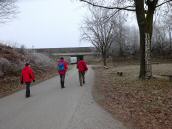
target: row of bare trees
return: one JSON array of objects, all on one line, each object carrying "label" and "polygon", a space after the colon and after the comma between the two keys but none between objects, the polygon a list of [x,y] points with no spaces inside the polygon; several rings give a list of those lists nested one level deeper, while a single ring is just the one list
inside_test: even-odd
[{"label": "row of bare trees", "polygon": [[[124,56],[126,53],[127,50],[129,53],[133,53],[136,51],[138,51],[138,36],[135,28],[132,28],[123,24],[125,24],[125,19],[121,17],[126,14],[124,14],[117,12],[119,14],[112,18],[109,18],[109,14],[111,16],[113,12],[110,11],[105,9],[97,8],[92,8],[90,7],[89,9],[92,15],[86,18],[85,18],[84,22],[82,26],[82,39],[90,41],[95,47],[102,57],[104,66],[108,65],[107,64],[106,61],[108,56],[110,55],[117,56]],[[131,48],[133,48],[134,46],[135,50]],[[132,32],[135,31],[134,33]]]},{"label": "row of bare trees", "polygon": [[94,8],[98,7],[99,8],[107,9],[108,10],[113,10],[111,11],[115,13],[112,13],[111,18],[112,18],[116,15],[113,15],[117,13],[120,11],[130,11],[135,13],[139,30],[139,37],[140,41],[139,47],[140,45],[139,53],[140,51],[140,72],[139,77],[143,79],[152,77],[151,58],[151,49],[153,29],[154,21],[155,14],[163,14],[161,13],[165,11],[166,13],[170,11],[172,4],[172,0],[117,0],[109,1],[103,0],[105,1],[97,0],[79,0],[82,2],[86,3],[90,5]]}]

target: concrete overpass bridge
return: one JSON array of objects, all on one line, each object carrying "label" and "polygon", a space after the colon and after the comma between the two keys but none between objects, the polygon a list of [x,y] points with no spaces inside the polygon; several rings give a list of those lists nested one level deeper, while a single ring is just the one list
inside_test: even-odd
[{"label": "concrete overpass bridge", "polygon": [[92,60],[93,60],[93,59],[97,54],[96,49],[93,47],[76,47],[74,48],[45,48],[35,49],[36,52],[45,54],[50,56],[54,58],[55,60],[61,58],[59,57],[63,57],[70,62],[70,58],[72,57],[76,57],[83,56],[85,60],[89,61],[88,62]]}]

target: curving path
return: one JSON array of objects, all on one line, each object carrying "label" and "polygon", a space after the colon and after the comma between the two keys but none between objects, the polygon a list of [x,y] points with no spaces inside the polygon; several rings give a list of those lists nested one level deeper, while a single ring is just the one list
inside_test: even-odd
[{"label": "curving path", "polygon": [[38,84],[31,88],[31,97],[26,99],[25,96],[25,90],[16,93],[6,97],[0,99],[0,129],[125,129],[121,123],[113,119],[110,114],[105,111],[100,107],[96,104],[92,97],[91,93],[91,89],[93,84],[94,78],[94,73],[90,66],[90,68],[86,75],[86,84],[82,87],[79,86],[78,75],[76,69],[69,71],[66,77],[66,89],[60,89],[59,76],[53,78]]}]

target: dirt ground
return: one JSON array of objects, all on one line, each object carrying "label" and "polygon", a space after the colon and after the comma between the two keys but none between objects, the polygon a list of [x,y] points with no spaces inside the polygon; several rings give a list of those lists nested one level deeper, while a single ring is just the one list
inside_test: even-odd
[{"label": "dirt ground", "polygon": [[[93,93],[94,97],[98,103],[111,113],[112,113],[114,117],[124,123],[128,128],[137,129],[172,129],[172,81],[165,77],[160,75],[168,74],[172,74],[172,63],[166,64],[153,64],[153,72],[154,78],[150,80],[143,81],[138,79],[139,71],[139,65],[121,65],[119,64],[109,68],[110,69],[105,69],[100,66],[95,66],[94,68],[96,75],[95,88],[94,86]],[[121,76],[118,75],[117,72],[123,72],[123,75]]]}]

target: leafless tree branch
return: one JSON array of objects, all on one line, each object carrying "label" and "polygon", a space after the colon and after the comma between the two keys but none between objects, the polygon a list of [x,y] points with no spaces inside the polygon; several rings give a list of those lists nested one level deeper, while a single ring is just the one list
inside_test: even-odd
[{"label": "leafless tree branch", "polygon": [[165,1],[160,4],[156,6],[156,8],[161,6],[167,3],[172,2],[172,0],[168,0],[166,1]]},{"label": "leafless tree branch", "polygon": [[84,2],[90,5],[97,7],[108,9],[116,9],[121,10],[132,11],[136,11],[135,8],[135,6],[131,6],[119,7],[113,7],[100,5],[96,4],[92,2],[90,2],[86,0],[81,0],[79,1]]},{"label": "leafless tree branch", "polygon": [[4,23],[12,19],[12,18],[16,18],[15,17],[18,12],[17,11],[17,6],[15,5],[16,1],[17,0],[0,0],[0,23]]}]

